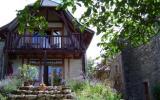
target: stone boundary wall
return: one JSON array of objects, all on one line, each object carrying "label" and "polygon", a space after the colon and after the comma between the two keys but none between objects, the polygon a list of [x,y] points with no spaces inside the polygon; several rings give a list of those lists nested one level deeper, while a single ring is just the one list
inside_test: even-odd
[{"label": "stone boundary wall", "polygon": [[[160,35],[154,36],[150,43],[147,44],[139,47],[140,48],[129,48],[123,51],[122,52],[122,56],[123,68],[125,84],[126,92],[126,96],[127,100],[154,100],[153,95],[153,89],[156,84],[160,83]],[[145,90],[144,82],[146,82],[148,84],[148,88],[149,96],[146,95]],[[148,99],[149,98],[151,99]]]}]

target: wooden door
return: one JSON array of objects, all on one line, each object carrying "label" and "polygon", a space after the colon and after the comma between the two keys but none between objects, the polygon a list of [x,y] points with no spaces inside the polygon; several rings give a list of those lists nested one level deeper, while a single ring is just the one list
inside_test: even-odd
[{"label": "wooden door", "polygon": [[150,100],[149,88],[149,84],[146,80],[144,83],[143,81],[144,91],[145,100]]}]

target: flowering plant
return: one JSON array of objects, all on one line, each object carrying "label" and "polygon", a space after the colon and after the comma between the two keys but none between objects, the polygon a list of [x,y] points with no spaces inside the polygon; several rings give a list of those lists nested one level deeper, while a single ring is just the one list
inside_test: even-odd
[{"label": "flowering plant", "polygon": [[44,83],[41,83],[39,86],[39,90],[41,91],[45,91],[47,87]]}]

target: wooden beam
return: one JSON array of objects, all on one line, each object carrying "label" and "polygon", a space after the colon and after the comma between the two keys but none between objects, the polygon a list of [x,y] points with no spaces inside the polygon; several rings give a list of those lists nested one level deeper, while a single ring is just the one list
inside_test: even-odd
[{"label": "wooden beam", "polygon": [[63,11],[61,11],[60,14],[61,15],[63,20],[64,20],[65,24],[68,25],[76,34],[76,31],[74,27],[74,26],[69,23],[68,24],[68,19],[67,21]]},{"label": "wooden beam", "polygon": [[65,79],[65,69],[64,58],[63,60],[62,69],[63,73],[62,78]]},{"label": "wooden beam", "polygon": [[86,65],[86,61],[85,63],[86,60],[85,57],[85,53],[83,53],[82,56],[82,70],[85,75],[86,73],[86,68],[85,70]]},{"label": "wooden beam", "polygon": [[68,32],[71,33],[70,29],[71,27],[69,29],[69,24],[68,26],[67,22],[64,17],[62,13],[59,14],[57,11],[54,10],[50,11],[50,10],[48,11],[55,15],[59,17],[64,23]]},{"label": "wooden beam", "polygon": [[70,80],[70,59],[68,59],[68,77]]},{"label": "wooden beam", "polygon": [[46,65],[47,57],[47,51],[45,51],[44,54],[44,74],[43,79],[45,84],[48,85],[48,66]]},{"label": "wooden beam", "polygon": [[44,77],[43,75],[44,82],[46,85],[50,85],[48,83],[48,66],[44,66]]},{"label": "wooden beam", "polygon": [[49,14],[48,16],[49,12],[47,8],[46,9],[46,19],[48,22],[49,17],[48,19]]}]

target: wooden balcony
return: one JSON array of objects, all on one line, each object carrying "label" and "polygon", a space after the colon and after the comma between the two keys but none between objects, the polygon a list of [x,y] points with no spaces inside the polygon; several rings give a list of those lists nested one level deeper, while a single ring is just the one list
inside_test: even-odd
[{"label": "wooden balcony", "polygon": [[9,51],[16,52],[16,51],[19,52],[31,52],[46,51],[55,52],[59,51],[63,52],[68,51],[73,51],[77,50],[78,51],[82,50],[81,41],[81,35],[79,34],[75,34],[63,36],[57,36],[59,35],[53,36],[46,36],[48,35],[44,36],[21,36],[13,34],[8,38],[10,39],[6,39],[9,41],[6,41],[7,43],[6,49]]}]

